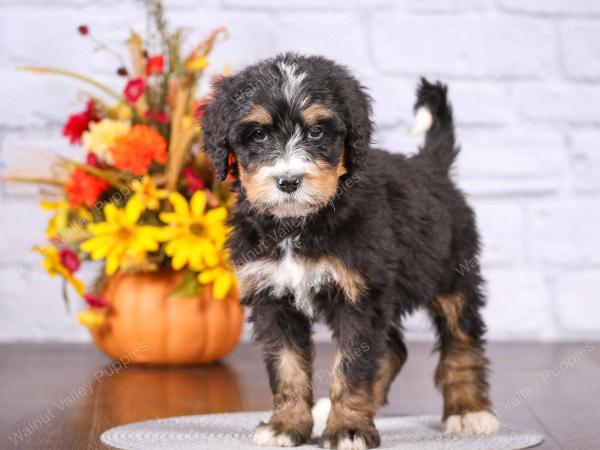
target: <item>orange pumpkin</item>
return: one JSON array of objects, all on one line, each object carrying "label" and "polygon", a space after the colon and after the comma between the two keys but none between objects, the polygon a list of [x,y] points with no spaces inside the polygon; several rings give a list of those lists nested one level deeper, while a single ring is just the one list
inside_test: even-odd
[{"label": "orange pumpkin", "polygon": [[174,365],[208,363],[218,360],[232,351],[239,341],[243,325],[243,311],[238,302],[238,294],[233,290],[225,300],[217,300],[212,297],[211,289],[206,286],[198,296],[183,298],[170,296],[183,277],[180,272],[166,270],[158,272],[145,274],[116,274],[110,277],[104,288],[103,297],[109,304],[102,326],[91,329],[92,338],[99,348],[112,358],[139,363]]}]

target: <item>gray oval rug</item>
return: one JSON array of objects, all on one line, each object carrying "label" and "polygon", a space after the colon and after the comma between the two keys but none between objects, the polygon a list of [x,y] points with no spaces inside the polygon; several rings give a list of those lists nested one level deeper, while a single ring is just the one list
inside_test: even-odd
[{"label": "gray oval rug", "polygon": [[[264,449],[268,447],[254,447],[251,442],[255,427],[261,421],[266,421],[270,416],[270,412],[251,412],[247,413],[237,413],[184,416],[138,422],[109,429],[101,435],[101,442],[114,448],[130,450],[156,450],[160,449],[181,450],[235,450]],[[443,434],[439,416],[382,417],[375,421],[382,438],[381,449],[424,450],[491,450],[523,449],[542,443],[543,435],[503,424],[498,434],[492,436],[472,437]],[[306,445],[300,448],[317,449],[317,445]],[[318,433],[322,428],[322,424],[314,431]]]}]

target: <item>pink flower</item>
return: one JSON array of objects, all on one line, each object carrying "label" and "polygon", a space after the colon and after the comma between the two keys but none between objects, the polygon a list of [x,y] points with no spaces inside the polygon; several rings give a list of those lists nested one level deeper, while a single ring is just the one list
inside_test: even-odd
[{"label": "pink flower", "polygon": [[198,175],[192,166],[186,166],[182,171],[182,177],[187,184],[187,188],[190,195],[199,190],[204,189],[205,185],[205,181]]},{"label": "pink flower", "polygon": [[126,100],[131,104],[135,104],[140,97],[141,97],[144,92],[145,88],[145,81],[141,78],[135,78],[129,80],[124,90],[123,94]]},{"label": "pink flower", "polygon": [[95,308],[103,308],[107,306],[108,306],[108,302],[104,299],[102,298],[89,293],[85,293],[87,294],[84,294],[84,298],[90,307]]},{"label": "pink flower", "polygon": [[69,272],[74,273],[79,269],[80,265],[80,260],[77,254],[72,250],[68,248],[61,248],[59,252],[60,262]]}]

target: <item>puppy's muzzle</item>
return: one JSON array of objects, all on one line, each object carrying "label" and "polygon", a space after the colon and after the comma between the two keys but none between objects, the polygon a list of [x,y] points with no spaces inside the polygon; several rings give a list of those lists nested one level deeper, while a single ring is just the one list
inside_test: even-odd
[{"label": "puppy's muzzle", "polygon": [[287,175],[283,176],[278,176],[276,182],[278,189],[286,193],[292,193],[296,191],[300,186],[302,182],[302,175]]}]

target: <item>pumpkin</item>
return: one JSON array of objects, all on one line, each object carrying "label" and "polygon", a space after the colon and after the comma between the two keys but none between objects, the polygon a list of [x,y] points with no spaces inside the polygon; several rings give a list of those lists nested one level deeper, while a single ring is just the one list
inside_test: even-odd
[{"label": "pumpkin", "polygon": [[199,295],[191,297],[175,297],[171,295],[182,279],[182,273],[170,270],[163,270],[158,272],[134,274],[117,273],[107,280],[102,293],[108,304],[103,324],[90,330],[96,345],[110,357],[128,362],[172,365],[209,363],[220,359],[232,351],[239,341],[243,325],[243,311],[238,302],[238,293],[233,289],[225,300],[217,300],[212,297],[210,286],[205,286]]}]

